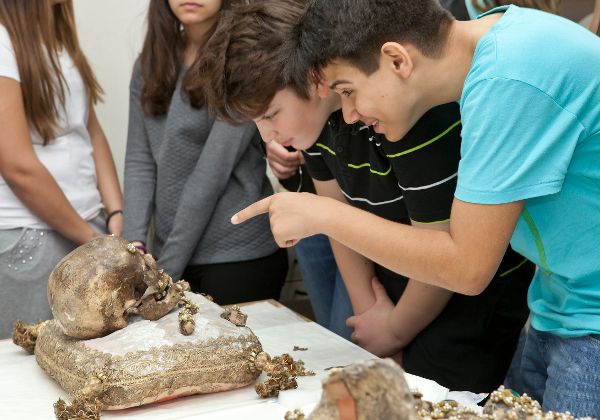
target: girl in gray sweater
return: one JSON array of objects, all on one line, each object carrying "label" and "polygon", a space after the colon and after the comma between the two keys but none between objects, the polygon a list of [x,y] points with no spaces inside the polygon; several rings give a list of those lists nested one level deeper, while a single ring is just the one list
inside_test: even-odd
[{"label": "girl in gray sweater", "polygon": [[148,28],[142,52],[134,68],[130,88],[130,115],[125,167],[125,213],[124,236],[144,251],[150,222],[154,221],[152,251],[161,266],[175,279],[183,278],[189,281],[193,291],[209,293],[219,305],[279,297],[287,272],[287,253],[278,248],[273,239],[266,215],[242,226],[231,225],[229,219],[235,212],[273,192],[267,177],[265,163],[260,147],[260,138],[253,123],[234,127],[209,116],[200,91],[186,89],[188,73],[218,21],[220,10],[229,6],[229,1],[151,0],[148,15]]}]

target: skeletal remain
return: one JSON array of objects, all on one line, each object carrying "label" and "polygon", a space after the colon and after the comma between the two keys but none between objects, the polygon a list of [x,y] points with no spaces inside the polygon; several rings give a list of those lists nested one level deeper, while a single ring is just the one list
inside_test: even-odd
[{"label": "skeletal remain", "polygon": [[221,315],[222,318],[226,319],[235,325],[241,327],[245,327],[247,319],[247,315],[243,313],[238,305],[233,305],[225,310]]},{"label": "skeletal remain", "polygon": [[188,336],[192,334],[195,330],[196,323],[193,317],[198,311],[199,309],[191,300],[184,298],[179,302],[179,306],[182,308],[178,316],[180,327],[180,332],[184,335]]},{"label": "skeletal remain", "polygon": [[183,297],[184,291],[189,290],[189,285],[183,281],[174,283],[169,275],[158,269],[156,262],[150,254],[143,254],[122,238],[107,236],[95,239],[79,247],[62,259],[51,273],[48,283],[48,298],[54,317],[58,321],[66,335],[76,338],[85,339],[101,337],[128,325],[127,316],[131,314],[138,314],[146,319],[157,320],[171,311]]},{"label": "skeletal remain", "polygon": [[261,371],[267,373],[267,379],[255,385],[255,390],[262,398],[266,398],[278,396],[279,392],[290,389],[298,388],[297,377],[302,376],[313,376],[316,374],[312,371],[307,371],[304,365],[304,362],[300,360],[296,361],[288,354],[283,354],[279,356],[271,358],[269,354],[262,351],[252,353],[249,367],[251,371]]}]

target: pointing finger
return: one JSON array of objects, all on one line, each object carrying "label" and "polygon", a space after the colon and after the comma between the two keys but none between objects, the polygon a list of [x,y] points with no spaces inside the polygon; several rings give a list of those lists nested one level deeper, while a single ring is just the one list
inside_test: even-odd
[{"label": "pointing finger", "polygon": [[250,205],[236,214],[231,218],[231,223],[236,225],[240,224],[253,217],[257,216],[261,214],[268,213],[270,208],[271,200],[273,196],[270,196],[265,198]]}]

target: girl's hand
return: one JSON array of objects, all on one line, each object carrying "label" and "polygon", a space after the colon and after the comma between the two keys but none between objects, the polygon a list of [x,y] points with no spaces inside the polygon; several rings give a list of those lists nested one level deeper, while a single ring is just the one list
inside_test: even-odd
[{"label": "girl's hand", "polygon": [[107,227],[108,233],[116,236],[120,236],[122,235],[123,227],[123,222],[124,218],[122,213],[118,213],[118,214],[113,215],[110,219],[107,225]]}]

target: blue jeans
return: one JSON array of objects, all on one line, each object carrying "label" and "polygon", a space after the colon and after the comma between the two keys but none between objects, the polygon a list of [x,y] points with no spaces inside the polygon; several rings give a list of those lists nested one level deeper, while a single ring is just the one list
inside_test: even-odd
[{"label": "blue jeans", "polygon": [[294,246],[300,270],[316,319],[317,323],[346,339],[350,340],[352,330],[345,325],[346,319],[353,315],[351,304],[345,285],[337,267],[328,238],[323,235],[315,235],[301,240]]},{"label": "blue jeans", "polygon": [[590,416],[600,418],[600,335],[593,335],[570,338],[563,338],[550,333],[540,332],[531,327],[528,332],[523,331],[514,357],[505,382],[506,386],[520,393],[526,393],[540,402],[544,411],[568,411],[576,417]]}]

